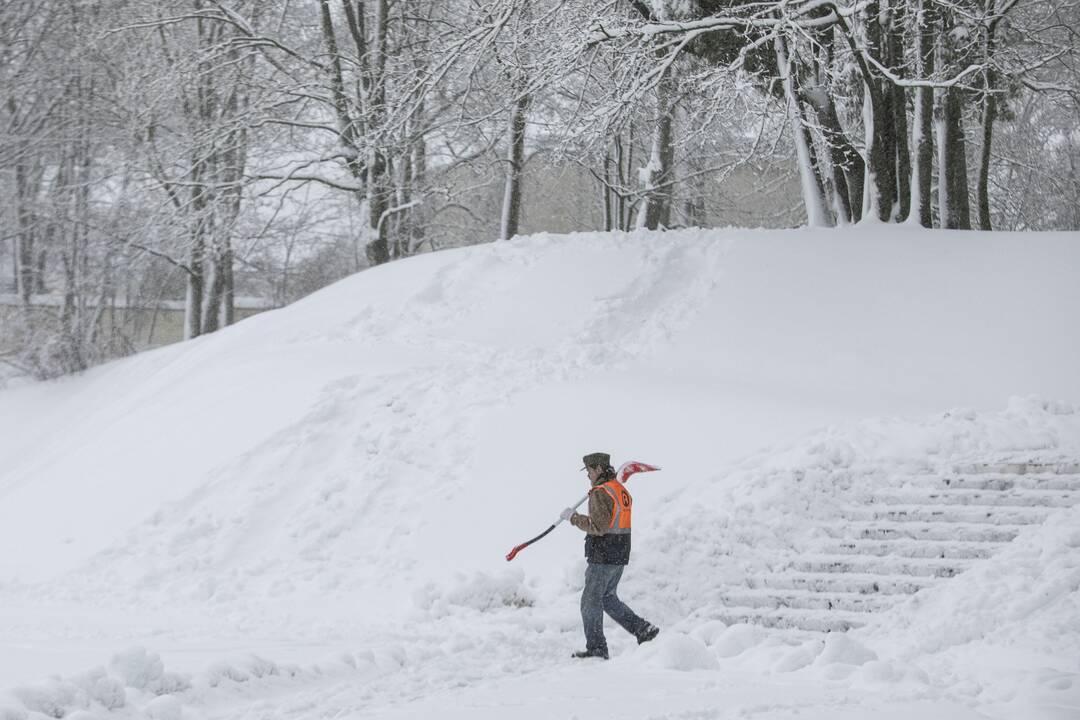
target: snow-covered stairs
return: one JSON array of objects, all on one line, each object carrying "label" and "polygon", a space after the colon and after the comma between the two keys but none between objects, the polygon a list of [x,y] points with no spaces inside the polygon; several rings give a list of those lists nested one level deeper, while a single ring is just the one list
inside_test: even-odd
[{"label": "snow-covered stairs", "polygon": [[909,478],[902,489],[875,491],[849,496],[849,503],[836,509],[835,520],[819,525],[824,539],[774,566],[774,571],[749,578],[746,585],[726,588],[720,598],[723,609],[712,616],[728,623],[748,623],[807,631],[844,631],[870,623],[874,614],[933,584],[943,582],[988,557],[1015,538],[1025,526],[1041,522],[1056,509],[1080,504],[1080,463],[1009,463],[980,463],[956,468],[950,472]]}]

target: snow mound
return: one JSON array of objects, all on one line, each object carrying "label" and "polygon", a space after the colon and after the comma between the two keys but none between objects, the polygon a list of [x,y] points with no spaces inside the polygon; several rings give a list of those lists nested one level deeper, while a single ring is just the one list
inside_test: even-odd
[{"label": "snow mound", "polygon": [[815,662],[822,652],[824,645],[824,640],[811,640],[797,645],[786,651],[773,665],[771,671],[780,673],[791,672],[803,669]]},{"label": "snow mound", "polygon": [[183,714],[183,705],[180,700],[172,696],[164,695],[156,698],[145,706],[145,713],[153,720],[182,720]]},{"label": "snow mound", "polygon": [[719,669],[720,665],[715,655],[701,640],[686,634],[675,633],[659,636],[646,651],[647,662],[652,666],[658,668],[679,671],[714,670]]},{"label": "snow mound", "polygon": [[[1080,458],[1080,245],[1073,234],[1024,235],[920,232],[910,228],[748,233],[740,230],[536,237],[429,255],[362,272],[289,307],[254,317],[213,335],[93,369],[78,378],[0,390],[0,547],[29,548],[0,556],[1,679],[15,688],[0,703],[9,714],[146,713],[152,703],[163,717],[184,701],[248,692],[264,684],[390,676],[383,698],[413,697],[430,689],[536,668],[564,655],[580,630],[581,535],[564,526],[529,548],[510,567],[505,552],[549,526],[562,508],[585,493],[578,469],[586,451],[609,450],[618,462],[631,457],[665,467],[631,483],[636,505],[634,558],[619,593],[665,632],[641,657],[668,670],[716,668],[804,674],[812,679],[899,686],[909,681],[906,664],[931,667],[1011,644],[1031,653],[1022,676],[988,690],[986,667],[961,681],[966,695],[985,703],[1028,702],[1015,693],[1067,696],[1076,686],[1062,658],[1076,658],[1073,515],[1053,522],[986,565],[994,575],[965,578],[892,614],[896,634],[852,635],[847,646],[787,642],[763,628],[694,623],[710,616],[720,588],[740,585],[821,532],[810,522],[835,518],[837,497],[861,487],[900,489],[911,475],[955,464]],[[102,660],[77,653],[84,635],[122,653],[95,677],[25,684],[54,672],[67,676]],[[273,646],[275,661],[221,658]],[[298,659],[310,646],[333,660]],[[951,597],[947,587],[967,588],[976,598]],[[377,637],[379,647],[340,655]],[[34,648],[58,647],[64,652],[35,657]],[[87,628],[67,624],[74,607]],[[971,617],[947,628],[946,614]],[[1034,645],[1024,645],[1024,628],[1034,629]]]},{"label": "snow mound", "polygon": [[878,659],[877,654],[850,636],[845,634],[831,633],[826,637],[823,648],[813,663],[820,666],[837,663],[859,666]]},{"label": "snow mound", "polygon": [[761,643],[768,637],[768,632],[759,625],[736,624],[729,627],[721,634],[712,645],[712,650],[720,657],[727,658],[736,656]]},{"label": "snow mound", "polygon": [[924,590],[890,612],[878,630],[864,632],[868,640],[895,648],[898,654],[908,657],[944,651],[952,647],[982,641],[992,645],[1020,648],[1047,654],[1067,653],[1074,649],[1080,634],[1080,506],[1056,511],[1041,524],[1028,528],[1000,552],[949,582]]}]

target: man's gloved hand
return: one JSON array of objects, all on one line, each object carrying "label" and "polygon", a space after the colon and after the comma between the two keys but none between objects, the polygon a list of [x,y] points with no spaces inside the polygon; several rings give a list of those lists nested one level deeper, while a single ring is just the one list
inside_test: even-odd
[{"label": "man's gloved hand", "polygon": [[572,508],[565,508],[560,514],[560,519],[566,521],[570,520],[571,516],[575,514],[575,510]]}]

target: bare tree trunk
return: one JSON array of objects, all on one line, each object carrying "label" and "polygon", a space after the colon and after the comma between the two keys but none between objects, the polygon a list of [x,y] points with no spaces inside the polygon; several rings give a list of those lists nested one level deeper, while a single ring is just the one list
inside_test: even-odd
[{"label": "bare tree trunk", "polygon": [[989,170],[993,130],[996,114],[996,103],[991,86],[990,71],[988,70],[986,87],[983,99],[982,118],[982,142],[980,150],[980,155],[977,188],[978,207],[979,213],[979,229],[986,231],[992,230],[989,199]]},{"label": "bare tree trunk", "polygon": [[530,95],[524,92],[524,83],[517,83],[520,94],[513,103],[509,119],[505,185],[501,220],[500,239],[507,240],[518,234],[520,225],[522,201],[522,180],[524,165],[524,156],[528,107],[530,103]]},{"label": "bare tree trunk", "polygon": [[615,147],[616,184],[617,192],[615,212],[615,221],[617,229],[624,231],[630,230],[631,224],[632,209],[627,202],[627,179],[633,167],[633,144],[634,140],[633,123],[629,124],[629,141],[624,144],[621,131],[615,137]]},{"label": "bare tree trunk", "polygon": [[[917,213],[919,224],[926,228],[933,228],[932,203],[934,90],[927,86],[916,89],[914,142],[916,150],[913,174],[911,207],[913,213]],[[932,78],[935,70],[935,13],[933,0],[920,0],[917,23],[918,35],[919,74],[923,78]]]},{"label": "bare tree trunk", "polygon": [[[984,52],[987,68],[984,73],[984,85],[982,101],[982,141],[980,149],[979,168],[976,193],[979,213],[979,226],[981,230],[988,231],[992,230],[989,199],[989,171],[994,125],[997,113],[995,90],[996,79],[992,64],[992,60],[995,53],[995,32],[999,18],[995,17],[987,27]],[[988,13],[993,12],[996,3],[992,0],[986,0],[986,9]]]},{"label": "bare tree trunk", "polygon": [[222,321],[226,327],[235,323],[235,305],[234,262],[233,251],[230,245],[225,252],[226,257],[222,268],[223,276],[223,312]]},{"label": "bare tree trunk", "polygon": [[[368,167],[367,188],[367,201],[372,237],[367,246],[366,252],[369,263],[373,266],[385,263],[390,260],[388,225],[384,220],[391,196],[390,179],[390,163],[380,140],[376,138],[376,145]],[[375,0],[375,12],[374,40],[372,50],[370,104],[368,111],[367,132],[377,135],[382,129],[382,120],[385,115],[386,73],[386,62],[388,31],[388,0]]]},{"label": "bare tree trunk", "polygon": [[813,141],[805,122],[795,78],[796,69],[793,60],[789,57],[784,39],[778,36],[773,40],[777,61],[777,66],[782,74],[784,92],[796,150],[802,192],[807,218],[807,222],[810,227],[827,227],[833,224],[826,205],[824,190],[813,149]]},{"label": "bare tree trunk", "polygon": [[16,291],[24,304],[29,305],[34,289],[34,220],[32,206],[32,197],[34,193],[31,186],[30,170],[23,158],[15,166],[17,228],[15,242]]},{"label": "bare tree trunk", "polygon": [[611,169],[612,159],[610,149],[605,145],[602,171],[601,196],[601,203],[603,218],[603,228],[605,232],[611,232],[614,228],[614,213],[616,209],[615,205],[616,199],[612,189],[612,180]]},{"label": "bare tree trunk", "polygon": [[[330,90],[334,107],[337,117],[339,137],[344,147],[354,154],[348,165],[355,178],[362,179],[364,174],[362,163],[359,162],[357,137],[357,123],[350,114],[348,98],[345,94],[341,57],[338,47],[328,0],[320,0],[321,26],[329,57]],[[351,29],[355,27],[355,18],[352,13],[347,0],[345,0],[346,13]],[[359,57],[366,58],[362,45],[363,41],[362,35],[357,40]]]},{"label": "bare tree trunk", "polygon": [[[215,227],[213,250],[213,267],[212,280],[204,314],[204,332],[213,332],[222,327],[233,323],[235,316],[233,284],[233,267],[232,234],[241,210],[243,195],[243,176],[246,165],[248,134],[246,129],[242,128],[227,133],[224,149],[220,151],[220,161],[217,165],[219,181],[223,189],[218,199],[220,217]],[[247,108],[247,97],[238,80],[225,100],[225,118],[236,119],[242,110]],[[237,57],[235,51],[229,54],[235,61]]]},{"label": "bare tree trunk", "polygon": [[[422,190],[427,186],[427,147],[426,140],[422,132],[416,132],[412,150],[412,175],[414,187]],[[422,216],[415,212],[413,214],[414,219],[410,224],[410,237],[409,254],[413,253],[423,244],[426,233]],[[423,117],[423,104],[421,104],[420,117]]]},{"label": "bare tree trunk", "polygon": [[[876,210],[878,220],[886,222],[892,221],[896,195],[896,129],[892,95],[881,80],[871,77],[864,79],[864,122],[867,135],[867,152],[868,156],[864,213]],[[883,56],[882,28],[878,19],[881,15],[881,2],[872,2],[866,8],[868,52],[882,64],[887,64],[888,59]]]},{"label": "bare tree trunk", "polygon": [[[46,294],[48,291],[46,284],[47,261],[48,255],[47,249],[43,248],[38,251],[35,270],[35,285],[34,292],[37,294]],[[46,230],[45,242],[46,248],[51,244],[49,239],[48,230]]]},{"label": "bare tree trunk", "polygon": [[222,254],[220,248],[214,248],[211,266],[209,286],[203,308],[202,331],[205,334],[216,332],[219,328],[222,314],[222,300],[224,292],[224,270],[222,260]]},{"label": "bare tree trunk", "polygon": [[821,49],[822,58],[814,57],[814,79],[817,85],[807,93],[800,88],[799,96],[803,103],[812,108],[817,118],[822,139],[828,152],[832,178],[834,209],[837,221],[845,223],[856,222],[861,218],[863,186],[865,167],[862,157],[854,147],[841,124],[837,110],[834,95],[827,87],[829,80],[823,70],[834,62],[834,28],[829,28],[815,32],[814,40]]},{"label": "bare tree trunk", "polygon": [[[898,203],[894,219],[901,222],[907,218],[911,208],[911,156],[908,141],[907,100],[905,88],[898,84],[891,84],[891,100],[893,119],[895,158],[896,198]],[[889,16],[887,40],[887,50],[893,72],[900,77],[904,77],[905,49],[903,33],[906,19],[905,0],[894,0],[895,3]]]},{"label": "bare tree trunk", "polygon": [[644,195],[638,214],[637,227],[653,230],[670,225],[674,152],[674,87],[669,73],[658,81],[656,89],[656,116],[654,123],[651,151],[648,164],[642,171],[642,188]]},{"label": "bare tree trunk", "polygon": [[947,88],[943,94],[941,111],[942,115],[941,168],[939,175],[939,186],[944,190],[944,196],[941,202],[942,226],[949,229],[971,229],[967,176],[966,144],[962,121],[961,91],[955,88]]},{"label": "bare tree trunk", "polygon": [[209,191],[203,183],[206,161],[200,157],[194,157],[190,206],[193,215],[189,237],[188,278],[186,297],[185,328],[185,339],[191,339],[203,334],[203,308],[205,284],[206,235],[208,222],[206,215],[209,202],[207,195]]}]

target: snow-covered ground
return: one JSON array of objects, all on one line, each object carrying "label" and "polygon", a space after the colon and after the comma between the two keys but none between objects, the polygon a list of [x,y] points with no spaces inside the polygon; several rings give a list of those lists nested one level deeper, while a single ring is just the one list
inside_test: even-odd
[{"label": "snow-covered ground", "polygon": [[[413,258],[352,277],[287,308],[253,317],[217,334],[94,369],[79,378],[0,391],[0,719],[83,713],[80,717],[404,717],[851,718],[1080,718],[1080,515],[1062,507],[991,558],[887,611],[873,627],[824,637],[707,620],[721,586],[735,584],[803,543],[842,481],[899,489],[911,475],[958,464],[1001,461],[1080,462],[1080,236],[947,233],[877,226],[839,231],[683,231],[658,234],[541,236]],[[664,471],[635,477],[635,551],[620,592],[633,607],[665,628],[657,642],[641,647],[609,624],[613,661],[574,663],[567,655],[582,644],[577,605],[583,570],[580,534],[564,526],[507,565],[505,552],[540,531],[586,489],[579,456],[595,450],[662,465]]]}]

